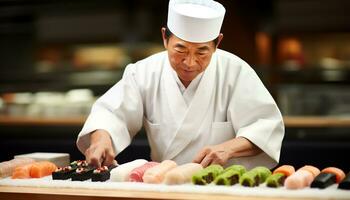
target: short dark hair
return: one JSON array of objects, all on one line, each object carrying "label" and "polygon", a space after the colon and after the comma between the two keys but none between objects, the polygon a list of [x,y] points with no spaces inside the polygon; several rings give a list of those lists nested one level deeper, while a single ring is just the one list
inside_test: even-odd
[{"label": "short dark hair", "polygon": [[[173,34],[169,29],[168,27],[165,27],[165,35],[167,42],[168,40]],[[215,47],[218,43],[218,38],[220,37],[218,37],[213,40],[213,41],[215,45]]]}]

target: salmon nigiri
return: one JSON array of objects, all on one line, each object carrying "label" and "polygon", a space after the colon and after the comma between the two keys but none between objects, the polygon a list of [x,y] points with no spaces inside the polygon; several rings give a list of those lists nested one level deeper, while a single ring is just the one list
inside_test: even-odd
[{"label": "salmon nigiri", "polygon": [[12,179],[24,179],[31,178],[30,173],[30,169],[31,171],[32,164],[28,164],[26,165],[20,166],[15,168],[15,170],[14,170],[12,175]]},{"label": "salmon nigiri", "polygon": [[33,163],[30,172],[30,176],[33,178],[39,178],[50,175],[57,169],[57,167],[54,163],[47,161],[40,161],[40,162]]},{"label": "salmon nigiri", "polygon": [[293,166],[289,165],[283,165],[279,167],[273,171],[273,174],[279,173],[284,174],[285,177],[287,177],[294,173],[295,172],[295,168]]}]

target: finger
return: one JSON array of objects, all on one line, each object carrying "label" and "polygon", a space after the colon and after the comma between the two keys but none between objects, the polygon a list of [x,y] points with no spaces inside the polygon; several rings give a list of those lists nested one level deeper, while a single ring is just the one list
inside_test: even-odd
[{"label": "finger", "polygon": [[197,163],[201,163],[202,161],[208,153],[208,149],[206,148],[202,150],[201,150],[199,154],[197,154],[197,155],[192,162]]},{"label": "finger", "polygon": [[212,161],[212,158],[208,156],[204,157],[204,158],[200,164],[204,167],[206,167],[210,165]]},{"label": "finger", "polygon": [[103,154],[103,150],[102,152],[100,148],[95,148],[97,149],[90,149],[90,153],[89,153],[87,158],[86,159],[89,164],[94,166],[96,167],[100,167],[103,160],[104,155]]},{"label": "finger", "polygon": [[102,165],[105,166],[111,166],[113,163],[114,159],[114,155],[112,153],[108,152],[106,152],[105,156],[105,160],[104,158]]}]

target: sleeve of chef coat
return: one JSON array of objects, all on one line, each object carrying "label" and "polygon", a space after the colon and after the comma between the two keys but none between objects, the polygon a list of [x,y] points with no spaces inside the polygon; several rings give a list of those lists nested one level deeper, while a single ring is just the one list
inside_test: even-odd
[{"label": "sleeve of chef coat", "polygon": [[78,136],[77,143],[78,148],[83,154],[90,145],[90,133],[98,129],[103,129],[109,133],[113,143],[114,149],[117,154],[126,148],[130,144],[133,137],[142,127],[143,106],[141,96],[134,78],[135,65],[128,65],[125,70],[122,79],[97,100],[92,107],[91,111],[81,131]]},{"label": "sleeve of chef coat", "polygon": [[[257,156],[251,160],[256,160],[257,164],[273,166],[279,162],[280,153],[282,142],[284,135],[284,125],[282,116],[274,100],[257,75],[253,69],[246,63],[242,61],[242,67],[237,77],[232,98],[230,102],[229,111],[229,115],[232,120],[234,129],[237,137],[242,137],[246,138],[259,147],[264,152]],[[259,162],[263,160],[268,162]]]}]

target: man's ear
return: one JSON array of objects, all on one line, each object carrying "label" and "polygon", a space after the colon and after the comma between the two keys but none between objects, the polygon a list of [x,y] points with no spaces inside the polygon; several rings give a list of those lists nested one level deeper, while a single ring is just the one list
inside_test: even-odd
[{"label": "man's ear", "polygon": [[168,42],[167,41],[165,31],[166,33],[166,29],[167,28],[163,27],[162,26],[161,31],[163,42],[163,46],[164,44],[165,49],[167,49],[167,46]]},{"label": "man's ear", "polygon": [[222,40],[224,36],[221,32],[218,37],[218,41],[216,45],[216,47],[217,49]]}]

